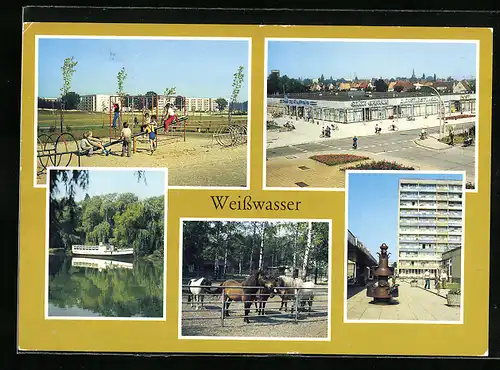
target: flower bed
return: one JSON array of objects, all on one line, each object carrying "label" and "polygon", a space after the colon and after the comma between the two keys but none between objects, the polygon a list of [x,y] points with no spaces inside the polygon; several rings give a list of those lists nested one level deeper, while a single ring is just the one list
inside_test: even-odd
[{"label": "flower bed", "polygon": [[372,161],[367,163],[363,163],[348,167],[344,167],[340,168],[340,171],[353,170],[413,170],[416,168],[409,166],[405,166],[396,162],[391,162],[382,160],[380,161]]},{"label": "flower bed", "polygon": [[369,157],[355,155],[345,154],[326,154],[322,155],[314,155],[309,158],[325,164],[329,166],[333,166],[341,164],[349,163],[369,159]]}]

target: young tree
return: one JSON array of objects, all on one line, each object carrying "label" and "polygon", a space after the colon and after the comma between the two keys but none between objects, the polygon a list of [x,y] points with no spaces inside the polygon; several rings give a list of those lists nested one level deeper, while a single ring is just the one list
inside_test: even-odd
[{"label": "young tree", "polygon": [[233,90],[231,95],[231,99],[229,104],[228,121],[230,125],[231,123],[233,106],[238,96],[244,79],[243,66],[239,66],[237,70],[233,75],[233,82],[232,86]]},{"label": "young tree", "polygon": [[60,117],[61,133],[63,130],[63,107],[62,103],[64,102],[64,98],[69,92],[71,88],[71,84],[73,75],[75,71],[75,68],[78,62],[74,60],[74,57],[64,58],[63,66],[61,67],[63,80],[63,85],[60,90],[61,90],[61,102]]},{"label": "young tree", "polygon": [[[117,82],[118,88],[117,93],[119,96],[120,108],[123,104],[124,90],[124,83],[127,77],[127,74],[124,67],[122,67],[122,69],[118,72],[117,77]],[[120,116],[121,114],[121,109],[120,111]]]},{"label": "young tree", "polygon": [[167,87],[166,89],[165,87],[164,93],[163,93],[166,98],[166,101],[167,99],[169,103],[170,101],[170,97],[177,94],[176,91],[176,87]]}]

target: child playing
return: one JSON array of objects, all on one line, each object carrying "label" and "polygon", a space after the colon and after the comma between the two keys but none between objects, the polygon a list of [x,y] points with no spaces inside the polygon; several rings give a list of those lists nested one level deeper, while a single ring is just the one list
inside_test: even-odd
[{"label": "child playing", "polygon": [[123,125],[123,129],[121,131],[121,135],[120,139],[122,140],[122,152],[121,156],[124,157],[126,151],[129,158],[131,155],[131,137],[132,133],[130,128],[128,127],[128,123],[124,121]]},{"label": "child playing", "polygon": [[178,118],[174,111],[173,105],[171,103],[167,103],[166,107],[167,109],[167,118],[164,123],[164,127],[165,131],[168,131],[168,128],[171,123],[175,121],[178,122]]},{"label": "child playing", "polygon": [[89,131],[85,133],[84,133],[82,138],[80,142],[80,146],[82,151],[86,151],[87,149],[87,155],[90,156],[93,154],[93,147],[97,147],[102,150],[102,151],[106,156],[109,155],[109,151],[105,149],[103,145],[101,140],[92,137],[92,133],[93,132]]},{"label": "child playing", "polygon": [[146,112],[144,115],[142,127],[141,125],[141,132],[144,132],[146,128],[150,123],[150,118],[149,113]]},{"label": "child playing", "polygon": [[150,149],[150,154],[152,155],[154,151],[155,147],[154,145],[156,137],[156,134],[150,122],[145,128],[145,132],[148,136]]},{"label": "child playing", "polygon": [[114,110],[113,123],[112,121],[113,128],[116,128],[118,118],[119,118],[120,109],[118,104],[115,103],[114,106]]},{"label": "child playing", "polygon": [[153,148],[156,149],[156,140],[157,132],[158,128],[157,117],[156,115],[152,115],[151,118],[150,127],[151,125],[151,130],[153,131],[155,135],[155,139],[153,143]]}]

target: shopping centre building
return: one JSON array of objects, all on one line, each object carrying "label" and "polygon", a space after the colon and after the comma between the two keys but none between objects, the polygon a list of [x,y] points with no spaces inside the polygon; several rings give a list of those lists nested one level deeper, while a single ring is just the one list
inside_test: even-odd
[{"label": "shopping centre building", "polygon": [[427,94],[421,92],[409,93],[397,93],[393,92],[379,93],[366,93],[361,92],[313,93],[291,94],[283,96],[267,96],[267,114],[280,113],[299,119],[316,119],[340,123],[350,123],[413,117],[424,117],[436,115],[440,112],[446,116],[453,114],[469,114],[474,115],[476,110],[476,94],[443,94],[439,96]]}]

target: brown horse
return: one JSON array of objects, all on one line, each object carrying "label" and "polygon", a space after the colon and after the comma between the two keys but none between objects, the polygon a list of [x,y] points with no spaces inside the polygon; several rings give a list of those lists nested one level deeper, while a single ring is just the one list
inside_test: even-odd
[{"label": "brown horse", "polygon": [[260,289],[259,290],[256,296],[255,306],[257,311],[258,315],[265,315],[265,308],[267,301],[269,298],[273,298],[275,296],[274,289],[266,288],[268,287],[264,287]]},{"label": "brown horse", "polygon": [[221,284],[220,288],[229,287],[224,289],[224,317],[230,316],[228,311],[231,301],[241,301],[244,305],[244,322],[249,323],[248,317],[250,312],[250,308],[254,302],[257,307],[258,294],[261,289],[265,289],[271,292],[273,289],[273,281],[270,280],[264,277],[262,271],[258,269],[258,271],[249,276],[241,283],[234,280],[227,280]]}]

